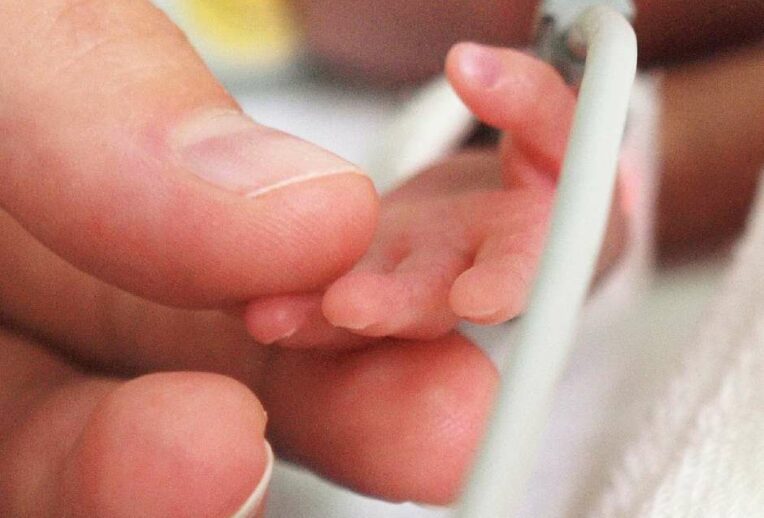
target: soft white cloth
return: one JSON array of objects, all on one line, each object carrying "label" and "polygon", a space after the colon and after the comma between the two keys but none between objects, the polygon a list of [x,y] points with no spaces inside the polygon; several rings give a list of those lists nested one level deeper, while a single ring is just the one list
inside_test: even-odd
[{"label": "soft white cloth", "polygon": [[622,466],[591,517],[595,518],[764,517],[764,271],[764,190],[761,191],[746,235],[739,246],[735,259],[716,302],[709,310],[708,316],[697,337],[688,347],[683,366],[656,408],[651,422],[641,431],[639,439],[628,449]]}]

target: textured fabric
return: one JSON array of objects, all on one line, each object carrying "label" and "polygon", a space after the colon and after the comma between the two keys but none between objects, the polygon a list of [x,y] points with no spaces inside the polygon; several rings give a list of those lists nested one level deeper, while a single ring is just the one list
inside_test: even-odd
[{"label": "textured fabric", "polygon": [[748,231],[738,248],[735,259],[719,295],[697,337],[686,350],[683,365],[636,441],[627,451],[621,468],[616,472],[611,486],[591,514],[592,518],[764,517],[764,191],[759,196]]}]

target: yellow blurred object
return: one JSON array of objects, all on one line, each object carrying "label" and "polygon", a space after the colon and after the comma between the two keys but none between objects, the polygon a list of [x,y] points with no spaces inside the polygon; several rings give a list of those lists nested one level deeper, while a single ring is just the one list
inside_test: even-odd
[{"label": "yellow blurred object", "polygon": [[282,0],[187,0],[183,8],[187,13],[186,19],[199,36],[203,38],[218,52],[238,57],[247,61],[254,59],[266,64],[280,62],[294,54],[297,44],[297,31],[288,5]]},{"label": "yellow blurred object", "polygon": [[300,46],[300,36],[290,0],[155,0],[156,4],[171,16],[186,33],[191,41],[215,72],[227,79],[262,77],[283,75],[293,65]]}]

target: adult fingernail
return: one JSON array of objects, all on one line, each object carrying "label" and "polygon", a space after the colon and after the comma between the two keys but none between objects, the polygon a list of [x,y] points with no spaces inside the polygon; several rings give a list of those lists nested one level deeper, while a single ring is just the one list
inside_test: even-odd
[{"label": "adult fingernail", "polygon": [[463,43],[458,59],[460,67],[464,76],[476,86],[483,89],[490,89],[496,85],[501,75],[501,63],[495,49],[474,43]]},{"label": "adult fingernail", "polygon": [[171,137],[171,143],[182,165],[206,182],[248,197],[255,197],[282,187],[317,178],[341,174],[362,174],[356,166],[316,146],[281,132],[257,124],[241,112],[234,110],[216,110],[200,114],[179,127]]},{"label": "adult fingernail", "polygon": [[258,515],[266,493],[272,476],[274,461],[274,455],[269,443],[265,442],[265,446],[267,455],[267,463],[261,479],[254,491],[239,510],[231,518],[254,518]]}]

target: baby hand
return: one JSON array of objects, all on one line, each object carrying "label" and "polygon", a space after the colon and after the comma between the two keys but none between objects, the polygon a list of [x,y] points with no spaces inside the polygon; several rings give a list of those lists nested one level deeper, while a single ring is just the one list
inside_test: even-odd
[{"label": "baby hand", "polygon": [[427,340],[447,333],[462,319],[481,324],[495,324],[513,318],[523,311],[543,246],[557,176],[561,166],[576,97],[551,66],[517,51],[460,43],[448,55],[446,70],[453,87],[479,119],[507,133],[498,151],[467,151],[433,166],[383,199],[379,226],[372,246],[356,266],[329,286],[323,293],[279,296],[255,301],[247,306],[245,318],[250,333],[261,342],[296,347],[353,345],[384,336]]}]

